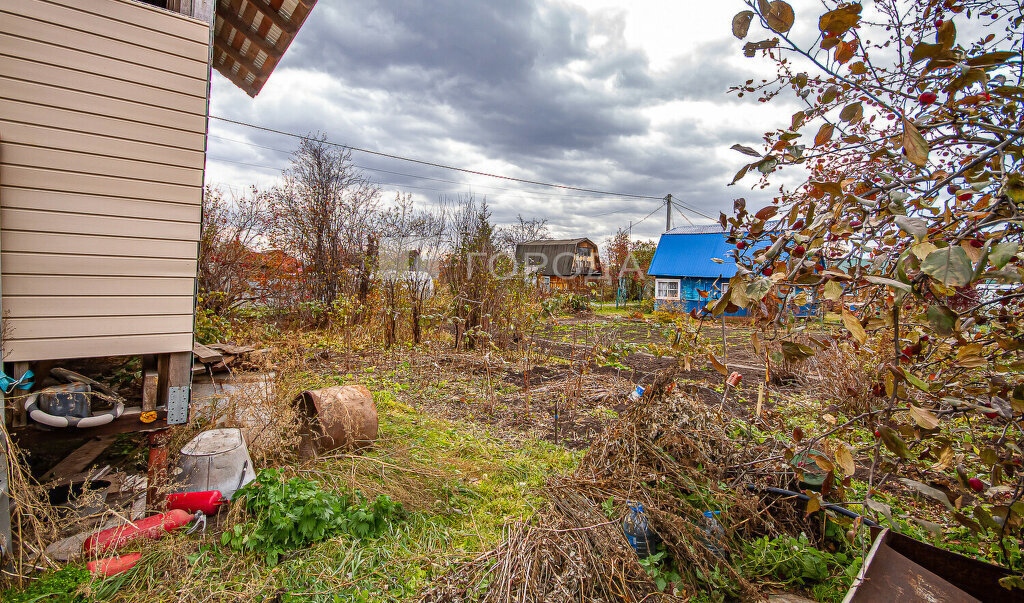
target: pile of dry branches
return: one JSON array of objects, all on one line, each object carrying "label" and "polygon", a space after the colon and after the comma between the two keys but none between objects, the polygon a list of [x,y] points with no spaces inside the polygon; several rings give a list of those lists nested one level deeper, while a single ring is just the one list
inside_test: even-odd
[{"label": "pile of dry branches", "polygon": [[[623,534],[622,520],[630,504],[642,503],[651,528],[661,539],[671,567],[681,578],[673,587],[684,596],[711,589],[752,597],[757,590],[729,563],[736,542],[758,534],[779,532],[781,527],[763,511],[758,499],[727,485],[727,468],[755,459],[759,450],[733,441],[716,408],[682,395],[667,398],[657,395],[633,407],[594,442],[573,474],[552,479],[545,490],[548,505],[528,523],[515,522],[507,526],[503,544],[443,576],[423,597],[423,601],[460,600],[576,601],[583,600],[607,601],[672,600],[672,596],[658,591]],[[724,541],[711,545],[704,513],[713,510],[725,531]]]}]

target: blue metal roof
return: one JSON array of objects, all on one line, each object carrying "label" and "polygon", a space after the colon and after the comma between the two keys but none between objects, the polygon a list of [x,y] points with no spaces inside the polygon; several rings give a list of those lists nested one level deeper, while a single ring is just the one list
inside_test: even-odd
[{"label": "blue metal roof", "polygon": [[[736,272],[735,261],[731,255],[736,246],[727,243],[725,234],[720,231],[700,234],[678,234],[666,233],[661,236],[647,274],[657,276],[698,277],[716,278],[721,277],[732,277]],[[721,264],[711,261],[712,257],[724,260]]]}]

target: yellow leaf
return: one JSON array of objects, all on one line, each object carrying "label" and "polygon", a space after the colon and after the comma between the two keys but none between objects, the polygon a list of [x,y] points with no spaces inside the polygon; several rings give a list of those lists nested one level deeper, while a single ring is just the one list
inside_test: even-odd
[{"label": "yellow leaf", "polygon": [[935,245],[929,242],[920,242],[912,246],[911,250],[914,255],[921,260],[924,260],[929,254],[938,249]]},{"label": "yellow leaf", "polygon": [[933,430],[939,426],[939,420],[931,411],[912,405],[910,407],[910,415],[921,428],[928,430]]},{"label": "yellow leaf", "polygon": [[834,280],[830,280],[825,285],[823,295],[827,300],[838,300],[843,294],[843,288],[841,284]]},{"label": "yellow leaf", "polygon": [[728,370],[726,366],[716,358],[713,354],[709,353],[708,356],[711,362],[714,369],[724,376],[728,376]]},{"label": "yellow leaf", "polygon": [[844,325],[858,343],[862,345],[866,342],[867,334],[857,317],[847,309],[843,307],[842,320]]},{"label": "yellow leaf", "polygon": [[855,465],[853,456],[849,446],[844,443],[841,443],[835,452],[835,456],[836,462],[846,476],[852,476],[855,471]]},{"label": "yellow leaf", "polygon": [[909,161],[914,165],[918,167],[924,167],[928,164],[929,145],[913,124],[909,120],[904,120],[903,147],[905,153]]}]

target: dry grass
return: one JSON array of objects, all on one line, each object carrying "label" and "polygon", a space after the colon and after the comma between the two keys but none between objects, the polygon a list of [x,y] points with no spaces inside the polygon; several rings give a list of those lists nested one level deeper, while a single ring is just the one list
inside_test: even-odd
[{"label": "dry grass", "polygon": [[4,425],[0,424],[0,437],[4,441],[0,445],[0,451],[6,450],[7,454],[0,453],[0,458],[6,466],[1,469],[7,472],[10,497],[10,509],[11,527],[14,540],[11,558],[13,568],[3,570],[4,576],[20,578],[37,569],[56,566],[45,554],[46,546],[57,537],[59,522],[54,508],[50,503],[45,487],[41,486],[30,474],[23,453],[11,438]]},{"label": "dry grass", "polygon": [[[727,533],[726,551],[738,552],[738,542],[755,534],[780,533],[784,527],[762,511],[758,500],[727,484],[727,467],[748,461],[765,452],[755,447],[737,445],[715,409],[681,395],[664,400],[646,400],[628,412],[593,443],[573,475],[551,478],[544,493],[549,503],[529,523],[513,522],[506,527],[506,539],[500,546],[451,572],[423,596],[425,601],[471,600],[479,594],[483,601],[671,600],[675,598],[659,592],[625,539],[621,525],[627,502],[643,503],[652,528],[662,539],[674,569],[682,578],[675,587],[685,596],[712,589],[746,597],[757,597],[757,591],[725,558],[713,554],[706,545],[703,510],[717,510]],[[611,516],[604,514],[609,502],[615,510]]]}]

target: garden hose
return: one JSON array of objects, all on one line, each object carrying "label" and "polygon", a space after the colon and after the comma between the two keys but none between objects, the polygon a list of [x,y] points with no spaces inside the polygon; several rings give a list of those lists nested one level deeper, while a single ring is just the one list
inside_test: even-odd
[{"label": "garden hose", "polygon": [[[795,497],[804,501],[809,501],[810,497],[804,494],[779,488],[770,487],[762,489],[757,488],[752,484],[746,484],[747,490],[754,493],[768,493],[790,497]],[[870,527],[879,527],[877,523],[867,517],[840,506],[832,504],[823,504],[822,508],[834,511],[840,514],[853,519],[859,519],[866,525]]]}]

